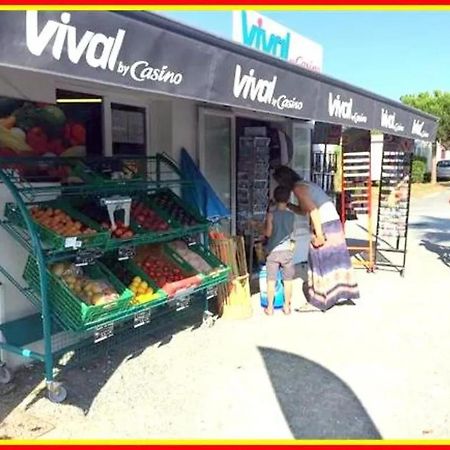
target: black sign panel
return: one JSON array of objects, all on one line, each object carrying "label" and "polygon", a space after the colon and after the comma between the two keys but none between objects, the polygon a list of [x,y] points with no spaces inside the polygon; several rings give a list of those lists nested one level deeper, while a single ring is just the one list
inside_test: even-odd
[{"label": "black sign panel", "polygon": [[261,61],[256,57],[245,57],[237,52],[166,29],[153,23],[149,14],[148,23],[113,12],[52,12],[22,11],[18,12],[0,12],[0,65],[88,80],[146,91],[166,94],[219,104],[246,108],[291,117],[366,129],[378,129],[392,134],[426,140],[434,140],[436,131],[436,123],[428,117],[399,108],[387,106],[371,97],[320,79],[314,74],[302,74],[295,66],[291,69]]}]

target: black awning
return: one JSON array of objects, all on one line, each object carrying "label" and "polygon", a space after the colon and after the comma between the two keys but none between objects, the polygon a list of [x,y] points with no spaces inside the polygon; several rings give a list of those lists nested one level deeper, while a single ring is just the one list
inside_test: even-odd
[{"label": "black awning", "polygon": [[430,141],[436,139],[437,119],[430,115],[323,75],[309,71],[225,40],[147,12],[47,12],[23,11],[19,12],[0,12],[0,65],[94,81],[135,89],[276,114],[289,117],[319,121],[367,129],[376,129],[390,134]]}]

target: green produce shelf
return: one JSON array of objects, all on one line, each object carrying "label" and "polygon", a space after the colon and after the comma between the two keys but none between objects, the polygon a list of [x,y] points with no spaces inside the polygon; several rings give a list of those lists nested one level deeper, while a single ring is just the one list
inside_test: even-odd
[{"label": "green produce shelf", "polygon": [[[77,331],[85,331],[97,327],[103,323],[109,322],[115,319],[125,310],[129,309],[129,304],[132,298],[132,292],[127,288],[102,264],[98,262],[96,264],[83,267],[83,273],[94,280],[106,280],[115,288],[119,295],[118,299],[107,304],[99,305],[88,305],[78,298],[74,292],[59,278],[47,268],[47,274],[49,282],[48,291],[49,300],[62,322],[68,330]],[[23,278],[36,293],[40,293],[40,286],[38,272],[38,266],[36,261],[31,255],[27,262],[24,273]]]},{"label": "green produce shelf", "polygon": [[[71,248],[105,248],[109,240],[109,232],[103,231],[99,229],[95,222],[69,206],[68,202],[63,202],[59,200],[31,203],[26,206],[30,208],[34,206],[47,208],[58,209],[68,214],[71,218],[96,231],[96,233],[88,235],[84,234],[66,237],[58,234],[52,230],[34,221],[40,237],[47,247],[55,251],[62,251]],[[12,224],[21,228],[25,228],[25,222],[17,206],[13,203],[6,203],[4,215],[7,220]]]}]

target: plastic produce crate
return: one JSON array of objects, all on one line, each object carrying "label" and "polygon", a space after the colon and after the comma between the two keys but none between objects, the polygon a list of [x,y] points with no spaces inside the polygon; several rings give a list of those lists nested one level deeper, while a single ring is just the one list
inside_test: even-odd
[{"label": "plastic produce crate", "polygon": [[[27,205],[58,209],[70,215],[72,219],[79,221],[84,225],[96,231],[96,233],[88,235],[84,234],[72,236],[63,236],[48,228],[34,221],[40,238],[46,245],[54,250],[64,250],[70,248],[89,247],[104,248],[109,240],[109,232],[105,231],[101,231],[97,224],[93,221],[86,217],[75,209],[71,208],[67,202],[57,200],[45,202],[38,202]],[[25,222],[17,206],[13,203],[7,203],[5,206],[5,217],[13,224],[22,228],[26,228]]]},{"label": "plastic produce crate", "polygon": [[[201,288],[202,278],[192,267],[172,249],[166,244],[162,244],[160,245],[151,245],[146,247],[146,251],[150,251],[151,259],[162,261],[177,268],[183,276],[183,280],[167,283],[163,287],[160,286],[167,294],[169,298],[190,295]],[[147,255],[143,254],[141,248],[141,252],[137,254],[133,262],[140,267],[140,264],[147,260]],[[158,279],[152,279],[150,275],[147,275],[154,283],[158,285]]]},{"label": "plastic produce crate", "polygon": [[144,293],[144,298],[137,297],[131,301],[130,306],[133,310],[139,310],[150,306],[154,307],[163,303],[167,300],[167,294],[161,289],[155,283],[140,267],[130,260],[122,261],[120,262],[116,260],[114,263],[107,261],[108,267],[112,267],[114,273],[124,285],[129,285],[134,277],[139,276],[144,282],[145,280],[153,290],[153,294],[148,298],[146,298]]},{"label": "plastic produce crate", "polygon": [[[118,299],[112,302],[102,305],[88,305],[78,298],[74,292],[70,290],[68,286],[47,268],[48,284],[48,299],[53,309],[66,327],[70,330],[75,331],[85,331],[111,321],[118,320],[122,314],[126,314],[131,300],[133,296],[132,292],[120,281],[102,264],[98,262],[96,264],[83,267],[83,272],[93,279],[102,279],[106,280],[115,288],[119,295]],[[24,273],[23,278],[36,293],[40,296],[40,287],[39,272],[37,261],[31,255],[27,262]]]},{"label": "plastic produce crate", "polygon": [[[179,228],[188,229],[192,232],[197,232],[199,233],[207,231],[209,225],[208,221],[193,208],[185,204],[185,202],[169,189],[163,189],[148,197],[149,203],[158,211],[164,214],[171,219],[172,223]],[[170,209],[172,205],[180,210],[192,223],[188,224],[183,223],[178,219],[170,215]]]},{"label": "plastic produce crate", "polygon": [[[139,174],[139,168],[134,168],[131,161],[126,161],[122,159],[113,160],[109,161],[102,160],[102,161],[77,162],[73,168],[73,174],[82,179],[86,183],[100,186],[107,184],[115,183],[123,181],[126,182],[133,181],[131,182],[143,181],[144,177]],[[123,173],[123,178],[115,178],[115,174],[119,174]]]},{"label": "plastic produce crate", "polygon": [[181,241],[183,244],[169,244],[169,246],[174,251],[189,264],[189,261],[186,261],[187,256],[178,254],[179,250],[175,245],[183,245],[184,251],[192,252],[200,257],[210,268],[209,270],[200,270],[203,281],[202,282],[202,286],[208,288],[212,287],[225,282],[229,281],[230,272],[230,268],[221,261],[208,249],[200,244],[195,244],[189,246]]}]

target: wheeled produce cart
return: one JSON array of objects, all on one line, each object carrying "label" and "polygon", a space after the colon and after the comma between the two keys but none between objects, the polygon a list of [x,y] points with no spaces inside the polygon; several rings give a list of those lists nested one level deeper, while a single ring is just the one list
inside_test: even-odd
[{"label": "wheeled produce cart", "polygon": [[[177,193],[182,188],[189,187],[190,183],[183,180],[177,165],[163,154],[152,157],[53,158],[0,158],[0,179],[13,199],[5,203],[1,226],[28,254],[22,277],[13,274],[7,264],[0,265],[1,277],[21,292],[35,306],[32,314],[0,324],[0,349],[43,363],[49,398],[55,402],[63,402],[67,394],[65,387],[55,379],[58,358],[72,351],[88,348],[106,340],[120,346],[121,336],[137,333],[166,317],[175,318],[180,311],[203,305],[203,322],[212,326],[213,317],[208,308],[209,300],[216,295],[218,286],[228,281],[230,269],[208,250],[208,221],[191,205],[185,205]],[[9,368],[0,361],[0,383],[8,383],[12,377]],[[35,349],[30,344],[43,340],[42,352]]]}]

